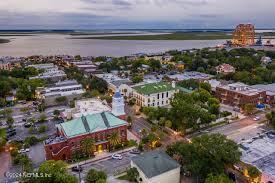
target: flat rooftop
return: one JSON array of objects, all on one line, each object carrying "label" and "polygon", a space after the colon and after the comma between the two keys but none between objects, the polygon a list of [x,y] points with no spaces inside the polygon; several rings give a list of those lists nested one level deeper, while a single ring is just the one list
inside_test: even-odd
[{"label": "flat rooftop", "polygon": [[75,114],[72,115],[76,118],[82,117],[80,116],[84,115],[85,116],[89,114],[94,114],[104,112],[111,111],[111,108],[103,101],[99,99],[92,98],[92,99],[79,100],[75,102],[75,106],[76,110],[77,110]]},{"label": "flat rooftop", "polygon": [[262,134],[257,136],[257,137],[252,138],[252,139],[240,144],[241,148],[242,154],[241,160],[247,163],[257,167],[259,169],[264,173],[269,175],[273,177],[275,177],[275,134],[270,132],[268,133]]},{"label": "flat rooftop", "polygon": [[213,76],[208,74],[198,72],[194,71],[190,72],[185,72],[181,74],[168,75],[169,78],[178,80],[179,81],[192,79],[199,80],[207,80],[213,78]]},{"label": "flat rooftop", "polygon": [[234,83],[226,85],[218,86],[219,88],[223,88],[223,89],[232,91],[245,95],[250,96],[257,95],[262,92],[265,90],[262,90],[253,88],[250,86],[243,83],[237,82],[238,83]]}]

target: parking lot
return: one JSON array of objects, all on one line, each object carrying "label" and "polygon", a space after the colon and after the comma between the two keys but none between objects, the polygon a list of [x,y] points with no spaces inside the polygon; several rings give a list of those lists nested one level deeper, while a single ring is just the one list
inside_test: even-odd
[{"label": "parking lot", "polygon": [[[87,173],[90,169],[94,169],[99,170],[106,172],[108,176],[111,176],[117,173],[123,172],[124,171],[128,168],[130,167],[130,163],[131,157],[137,156],[135,154],[131,154],[127,152],[122,154],[123,158],[124,159],[120,160],[110,158],[103,160],[96,161],[91,163],[88,163],[84,165],[82,165],[83,170],[80,175],[81,177],[81,179],[85,179]],[[78,177],[78,172],[72,172],[70,169],[69,171],[70,173]]]}]

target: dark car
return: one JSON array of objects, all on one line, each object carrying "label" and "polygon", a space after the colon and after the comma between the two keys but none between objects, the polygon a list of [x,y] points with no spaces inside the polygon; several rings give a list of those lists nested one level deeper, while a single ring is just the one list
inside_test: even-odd
[{"label": "dark car", "polygon": [[7,133],[11,133],[16,132],[16,129],[12,128],[7,128],[6,131]]},{"label": "dark car", "polygon": [[31,127],[32,125],[32,123],[26,122],[28,123],[24,123],[24,127],[27,128]]},{"label": "dark car", "polygon": [[8,132],[6,135],[7,140],[8,139],[13,136],[16,135],[16,131],[10,131],[12,132]]},{"label": "dark car", "polygon": [[73,172],[82,172],[83,170],[84,169],[80,166],[75,166],[71,168]]}]

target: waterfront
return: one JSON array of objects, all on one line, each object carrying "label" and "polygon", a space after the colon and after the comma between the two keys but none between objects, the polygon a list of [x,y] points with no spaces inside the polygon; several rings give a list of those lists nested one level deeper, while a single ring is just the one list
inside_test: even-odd
[{"label": "waterfront", "polygon": [[185,49],[200,48],[215,46],[221,44],[225,42],[225,40],[151,40],[109,40],[87,39],[68,39],[71,37],[69,35],[59,34],[39,34],[31,36],[0,36],[4,39],[6,38],[11,40],[11,42],[3,44],[0,44],[0,56],[18,56],[41,55],[59,55],[63,54],[89,56],[122,56],[129,55],[137,53],[150,53],[163,52],[168,50],[177,49],[181,50]]}]

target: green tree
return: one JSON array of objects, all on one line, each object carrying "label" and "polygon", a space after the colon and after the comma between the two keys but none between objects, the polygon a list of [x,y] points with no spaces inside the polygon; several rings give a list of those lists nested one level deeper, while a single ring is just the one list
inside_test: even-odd
[{"label": "green tree", "polygon": [[86,138],[81,141],[81,146],[82,150],[85,154],[85,155],[90,157],[90,156],[94,154],[95,147],[95,143],[93,139],[91,138]]},{"label": "green tree", "polygon": [[252,183],[253,180],[254,179],[260,176],[261,174],[261,173],[256,167],[252,166],[248,168],[248,174],[251,180]]},{"label": "green tree", "polygon": [[139,176],[139,172],[138,172],[137,168],[133,167],[134,168],[129,168],[131,169],[127,170],[127,175],[129,179],[130,182],[136,182],[137,181]]},{"label": "green tree", "polygon": [[247,103],[249,104],[245,104],[244,107],[244,109],[245,113],[249,114],[253,114],[252,113],[255,108],[255,105],[253,104]]},{"label": "green tree", "polygon": [[[55,183],[78,183],[77,178],[72,175],[68,174],[67,169],[67,164],[64,162],[60,160],[58,161],[53,160],[49,160],[42,163],[38,169],[37,173],[43,173],[44,175],[44,177],[38,178],[33,178],[32,177],[31,182],[40,183],[50,183],[48,182]],[[46,176],[47,175],[49,176]]]},{"label": "green tree", "polygon": [[209,174],[206,179],[205,182],[206,183],[232,183],[234,182],[230,180],[225,174],[221,174],[217,175]]},{"label": "green tree", "polygon": [[39,118],[38,120],[41,124],[42,123],[46,122],[47,118],[46,114],[42,113]]},{"label": "green tree", "polygon": [[170,128],[172,127],[172,122],[170,120],[166,120],[165,123],[165,127]]},{"label": "green tree", "polygon": [[38,131],[39,133],[43,133],[46,132],[47,128],[48,127],[44,125],[40,125],[42,126],[39,126]]},{"label": "green tree", "polygon": [[112,132],[109,137],[108,139],[110,146],[114,149],[117,145],[121,143],[120,136],[118,132]]},{"label": "green tree", "polygon": [[174,144],[167,149],[167,153],[172,157],[176,154],[180,155],[184,161],[180,162],[187,170],[196,175],[206,178],[208,174],[212,173],[215,174],[219,174],[223,172],[225,167],[232,165],[240,161],[241,152],[239,151],[238,146],[235,142],[226,138],[226,136],[219,134],[212,134],[210,135],[203,135],[199,137],[192,138],[192,143],[188,144],[181,142]]},{"label": "green tree", "polygon": [[60,104],[61,103],[66,103],[68,100],[66,96],[60,96],[62,97],[57,97],[55,100],[56,102]]},{"label": "green tree", "polygon": [[6,124],[7,123],[9,127],[13,127],[12,126],[14,122],[14,120],[12,116],[8,116],[6,120]]},{"label": "green tree", "polygon": [[133,83],[138,83],[143,81],[143,76],[139,75],[134,75],[132,79]]},{"label": "green tree", "polygon": [[94,169],[90,169],[87,174],[86,177],[86,182],[89,183],[97,183],[98,181],[102,181],[102,180],[106,181],[107,180],[107,176],[105,172],[101,171],[98,171]]}]

